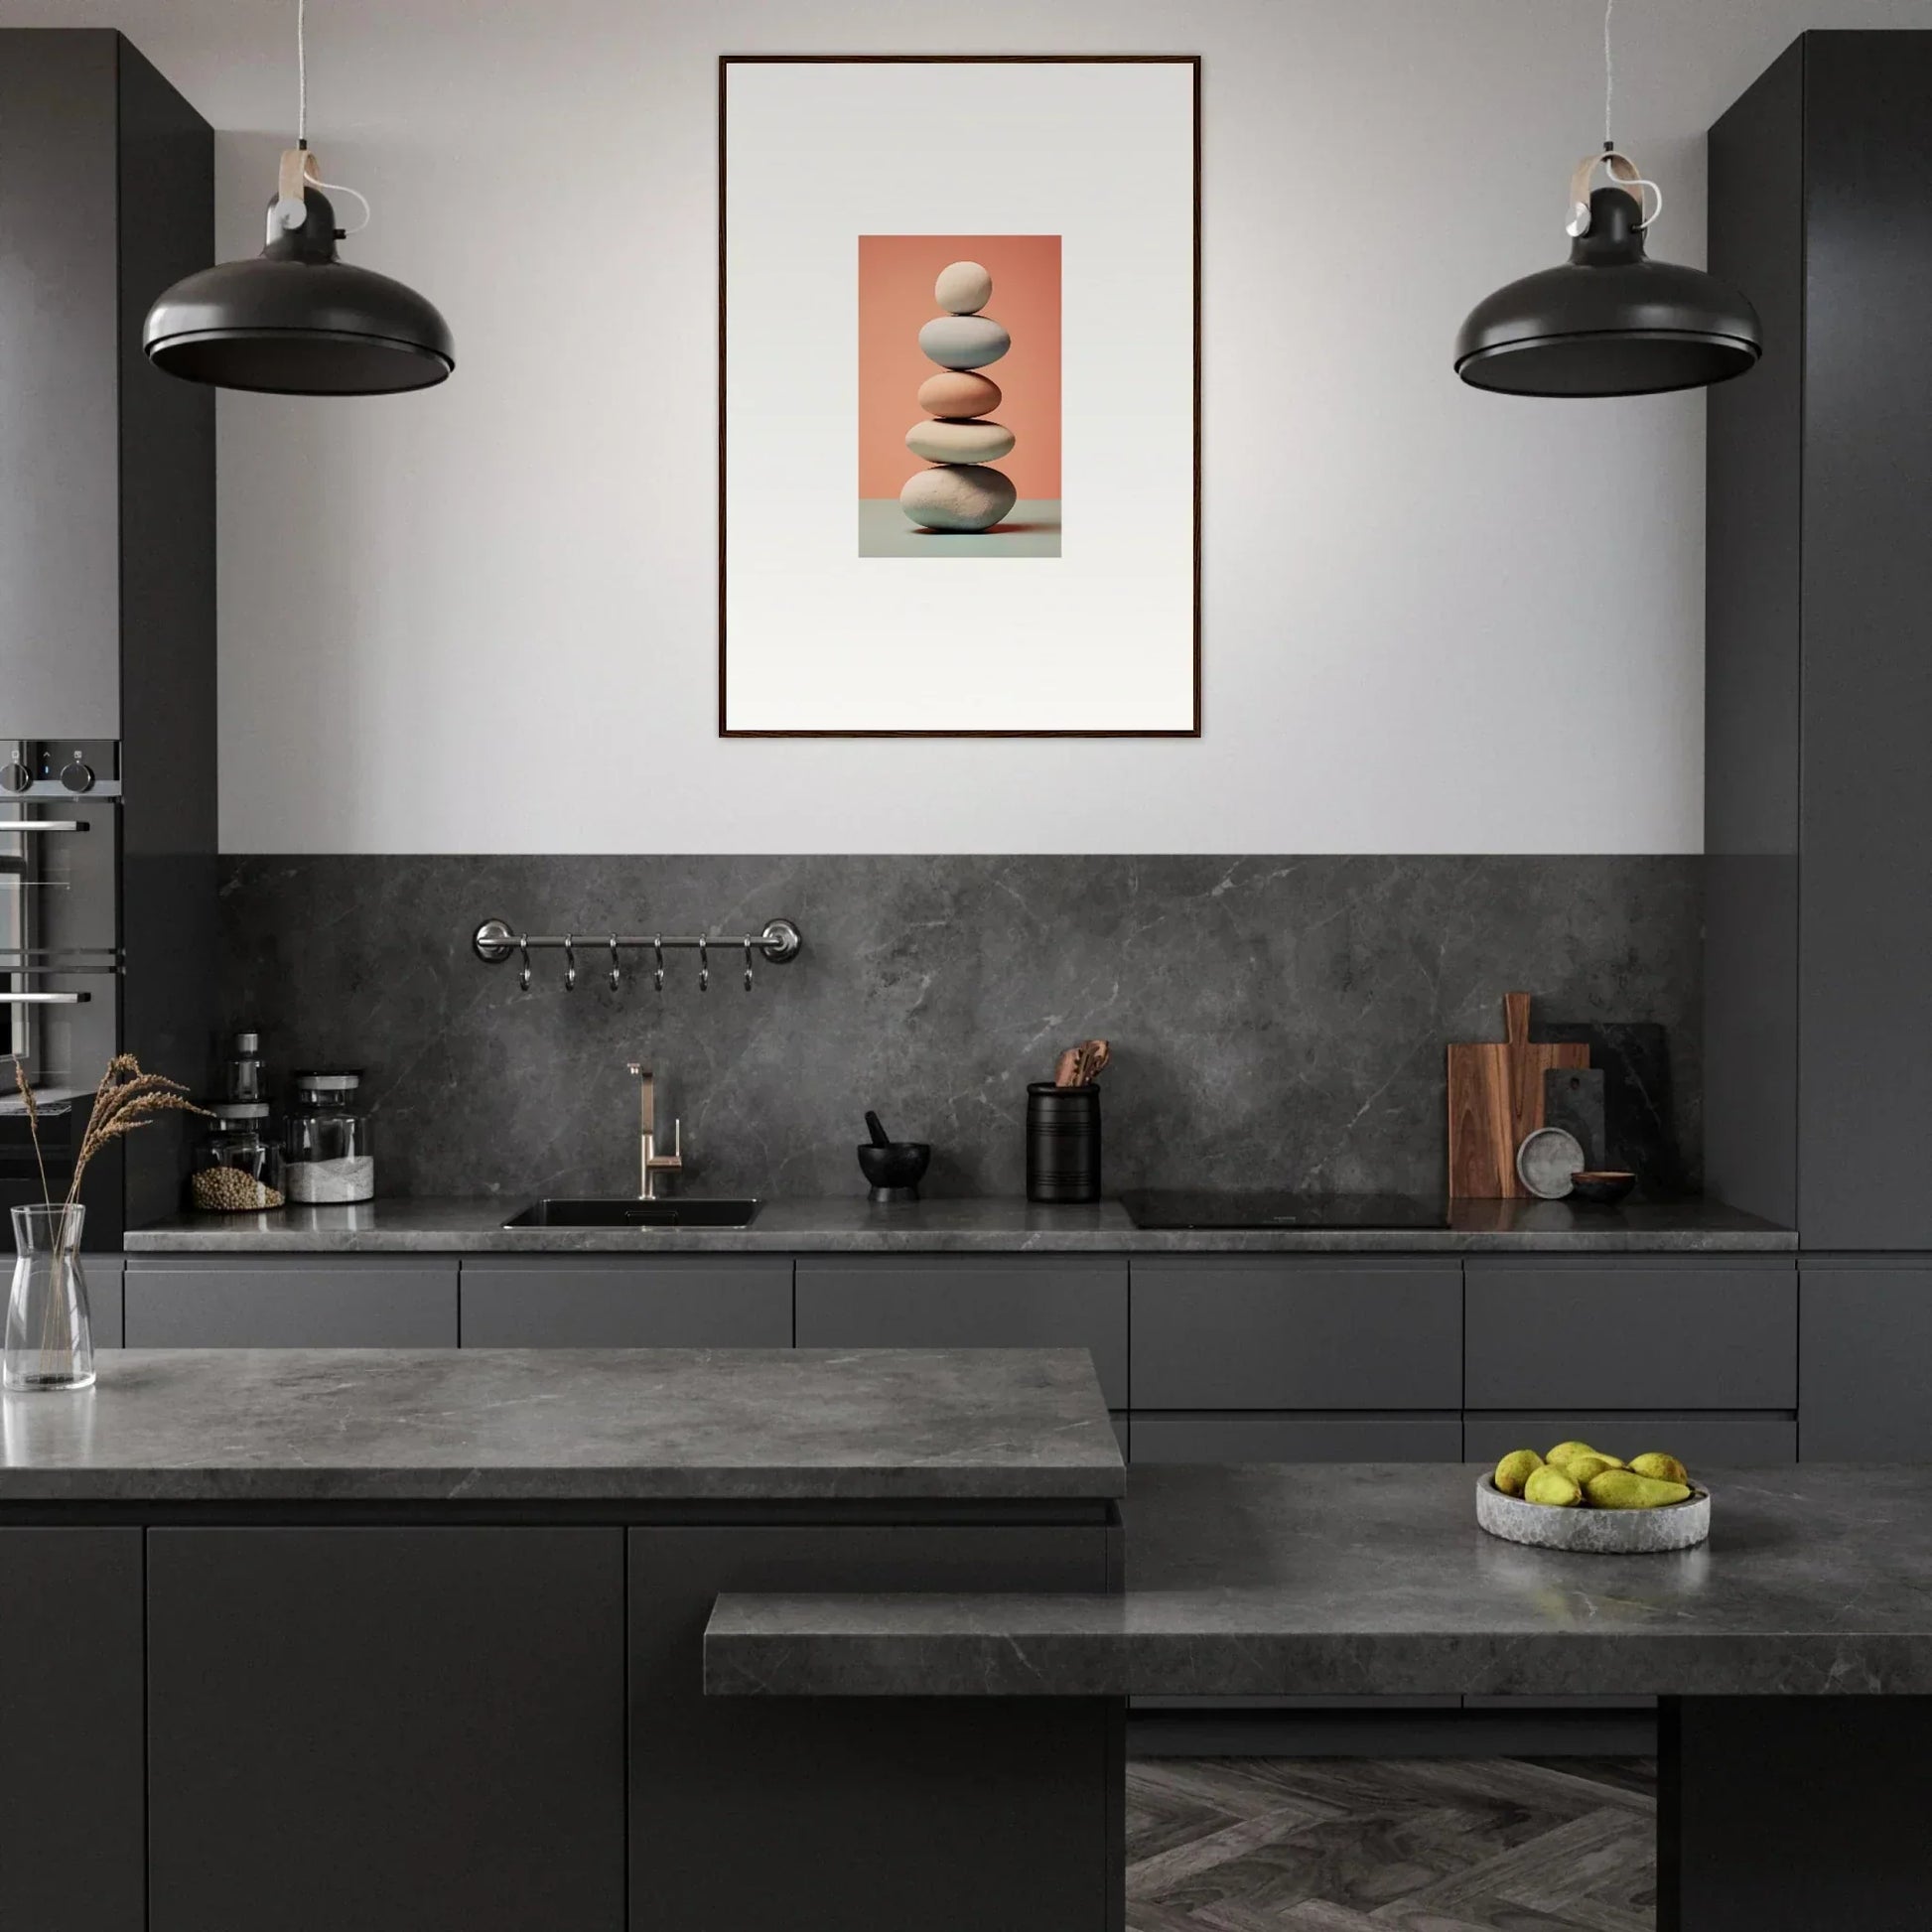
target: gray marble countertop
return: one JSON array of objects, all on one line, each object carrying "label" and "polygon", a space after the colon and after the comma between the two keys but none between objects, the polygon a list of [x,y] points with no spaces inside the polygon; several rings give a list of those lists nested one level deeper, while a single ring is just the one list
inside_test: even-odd
[{"label": "gray marble countertop", "polygon": [[503,1502],[1113,1499],[1124,1492],[1125,1471],[1091,1362],[1081,1350],[103,1350],[93,1391],[0,1397],[0,1502],[198,1503]]},{"label": "gray marble countertop", "polygon": [[1446,1253],[1478,1252],[1666,1253],[1790,1252],[1797,1235],[1732,1208],[1703,1200],[1604,1207],[1541,1201],[1459,1202],[1443,1227],[1393,1229],[1141,1230],[1115,1200],[1089,1206],[1045,1207],[1015,1198],[937,1198],[905,1205],[874,1206],[862,1196],[765,1202],[749,1228],[729,1230],[681,1228],[505,1229],[500,1223],[528,1203],[521,1196],[476,1199],[393,1199],[346,1207],[298,1207],[259,1214],[187,1214],[127,1233],[123,1244],[129,1254],[164,1255],[419,1253]]},{"label": "gray marble countertop", "polygon": [[1474,1524],[1474,1465],[1276,1465],[1133,1468],[1126,1507],[1127,1588],[1123,1595],[720,1596],[705,1639],[710,1694],[1145,1695],[1211,1696],[1389,1694],[1658,1695],[1932,1693],[1932,1492],[1920,1467],[1829,1465],[1698,1473],[1713,1492],[1713,1536],[1699,1549],[1659,1556],[1611,1557],[1542,1551],[1490,1538]]}]

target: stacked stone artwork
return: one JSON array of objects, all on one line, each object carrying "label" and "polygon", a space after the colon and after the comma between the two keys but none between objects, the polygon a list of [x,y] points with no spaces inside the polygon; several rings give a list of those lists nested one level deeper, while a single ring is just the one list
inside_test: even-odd
[{"label": "stacked stone artwork", "polygon": [[993,292],[992,275],[979,263],[960,260],[942,270],[935,283],[935,298],[943,313],[926,323],[919,332],[920,348],[939,369],[921,384],[916,399],[927,416],[904,436],[908,452],[930,464],[907,481],[900,493],[901,509],[914,524],[934,532],[979,532],[995,526],[1011,511],[1017,498],[1016,484],[992,465],[1015,448],[1015,434],[989,417],[1002,401],[1002,389],[981,371],[1006,353],[1012,344],[1007,329],[982,313]]}]

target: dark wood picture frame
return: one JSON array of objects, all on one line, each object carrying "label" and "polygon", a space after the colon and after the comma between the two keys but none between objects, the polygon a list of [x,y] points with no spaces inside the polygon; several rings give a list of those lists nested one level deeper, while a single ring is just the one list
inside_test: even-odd
[{"label": "dark wood picture frame", "polygon": [[[1109,54],[1012,55],[725,55],[718,58],[718,731],[721,738],[763,739],[777,738],[1092,739],[1130,738],[1196,739],[1202,736],[1203,688],[1201,625],[1201,61],[1200,55]],[[1191,68],[1192,272],[1191,326],[1192,338],[1192,721],[1187,727],[1144,729],[755,729],[730,727],[727,716],[727,445],[725,412],[727,384],[727,86],[732,66],[800,65],[983,64],[988,65],[1179,65]]]}]

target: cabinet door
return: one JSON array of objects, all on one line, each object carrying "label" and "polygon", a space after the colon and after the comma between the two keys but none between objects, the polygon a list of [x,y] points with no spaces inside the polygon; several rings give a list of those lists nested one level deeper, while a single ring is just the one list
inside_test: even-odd
[{"label": "cabinet door", "polygon": [[1806,1460],[1932,1461],[1932,1263],[1856,1258],[1807,1259],[1801,1270],[1801,1448]]},{"label": "cabinet door", "polygon": [[1133,1261],[1133,1410],[1444,1410],[1461,1407],[1461,1275],[1459,1264],[1395,1258],[1367,1262],[1232,1256]]},{"label": "cabinet door", "polygon": [[469,1347],[790,1347],[792,1340],[792,1265],[788,1257],[536,1258],[518,1256],[466,1259],[461,1274],[462,1343]]},{"label": "cabinet door", "polygon": [[1563,1440],[1582,1440],[1624,1458],[1653,1449],[1680,1455],[1692,1468],[1790,1464],[1797,1459],[1798,1425],[1794,1414],[1734,1412],[1665,1413],[1646,1411],[1600,1412],[1563,1410],[1542,1412],[1467,1412],[1463,1422],[1464,1457],[1472,1463],[1492,1463],[1511,1449],[1528,1447],[1542,1452]]},{"label": "cabinet door", "polygon": [[0,1704],[0,1923],[27,1932],[142,1932],[145,1925],[143,1712],[142,1536],[138,1529],[7,1528],[0,1528],[0,1668],[7,1674]]},{"label": "cabinet door", "polygon": [[123,1345],[123,1284],[124,1262],[120,1256],[82,1254],[81,1265],[86,1283],[93,1339],[96,1347],[119,1347]]},{"label": "cabinet door", "polygon": [[468,1528],[162,1529],[149,1533],[150,1932],[527,1932],[534,1926],[623,1932],[624,1678],[622,1532],[614,1528]]},{"label": "cabinet door", "polygon": [[19,481],[0,497],[0,731],[104,739],[120,738],[119,454],[116,36],[108,32],[9,32],[0,55],[0,126],[6,129],[4,170],[0,170],[0,219],[6,231],[6,272],[0,275],[0,340],[7,345],[0,415],[0,474]]},{"label": "cabinet door", "polygon": [[130,1256],[124,1283],[126,1346],[133,1347],[454,1347],[459,1343],[458,1265],[454,1257],[169,1259]]},{"label": "cabinet door", "polygon": [[1459,1414],[1380,1417],[1344,1415],[1185,1415],[1137,1413],[1133,1419],[1134,1460],[1141,1463],[1187,1462],[1460,1461],[1463,1425]]},{"label": "cabinet door", "polygon": [[1128,1407],[1128,1281],[1126,1260],[1020,1256],[992,1259],[929,1256],[913,1258],[799,1259],[795,1269],[796,1340],[800,1347],[1084,1347],[1090,1352],[1109,1408]]},{"label": "cabinet door", "polygon": [[1106,1699],[705,1698],[701,1638],[719,1591],[1106,1590],[1110,1586],[1106,1528],[988,1527],[649,1528],[629,1532],[631,1932],[858,1932],[861,1927],[924,1932],[1100,1932],[1119,1923],[1124,1867],[1119,1707]]},{"label": "cabinet door", "polygon": [[1691,1262],[1645,1258],[1581,1261],[1547,1257],[1470,1257],[1466,1264],[1466,1407],[1481,1410],[1790,1410],[1797,1402],[1797,1277],[1793,1261],[1708,1259]]}]

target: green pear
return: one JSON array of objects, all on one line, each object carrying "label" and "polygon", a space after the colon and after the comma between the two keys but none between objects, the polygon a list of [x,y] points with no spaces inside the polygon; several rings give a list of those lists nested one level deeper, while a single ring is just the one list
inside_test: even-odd
[{"label": "green pear", "polygon": [[1504,1455],[1497,1464],[1493,1476],[1495,1487],[1502,1493],[1514,1496],[1522,1494],[1525,1484],[1534,1472],[1544,1466],[1543,1459],[1535,1450],[1526,1449],[1512,1451]]},{"label": "green pear", "polygon": [[1560,1469],[1547,1464],[1530,1474],[1524,1488],[1525,1499],[1533,1503],[1557,1507],[1576,1507],[1583,1501],[1583,1491],[1580,1485]]},{"label": "green pear", "polygon": [[1591,1506],[1607,1509],[1646,1509],[1681,1503],[1689,1498],[1691,1491],[1686,1484],[1661,1480],[1626,1469],[1615,1469],[1602,1472],[1591,1478],[1585,1489]]},{"label": "green pear", "polygon": [[1581,1485],[1587,1486],[1591,1478],[1605,1471],[1624,1467],[1618,1459],[1599,1452],[1589,1452],[1571,1456],[1556,1464]]},{"label": "green pear", "polygon": [[1556,1446],[1547,1453],[1545,1460],[1552,1464],[1561,1464],[1576,1455],[1598,1453],[1590,1446],[1580,1441],[1565,1441]]},{"label": "green pear", "polygon": [[1673,1455],[1663,1452],[1647,1452],[1631,1459],[1628,1467],[1638,1474],[1673,1483],[1689,1484],[1689,1473],[1684,1463]]}]

